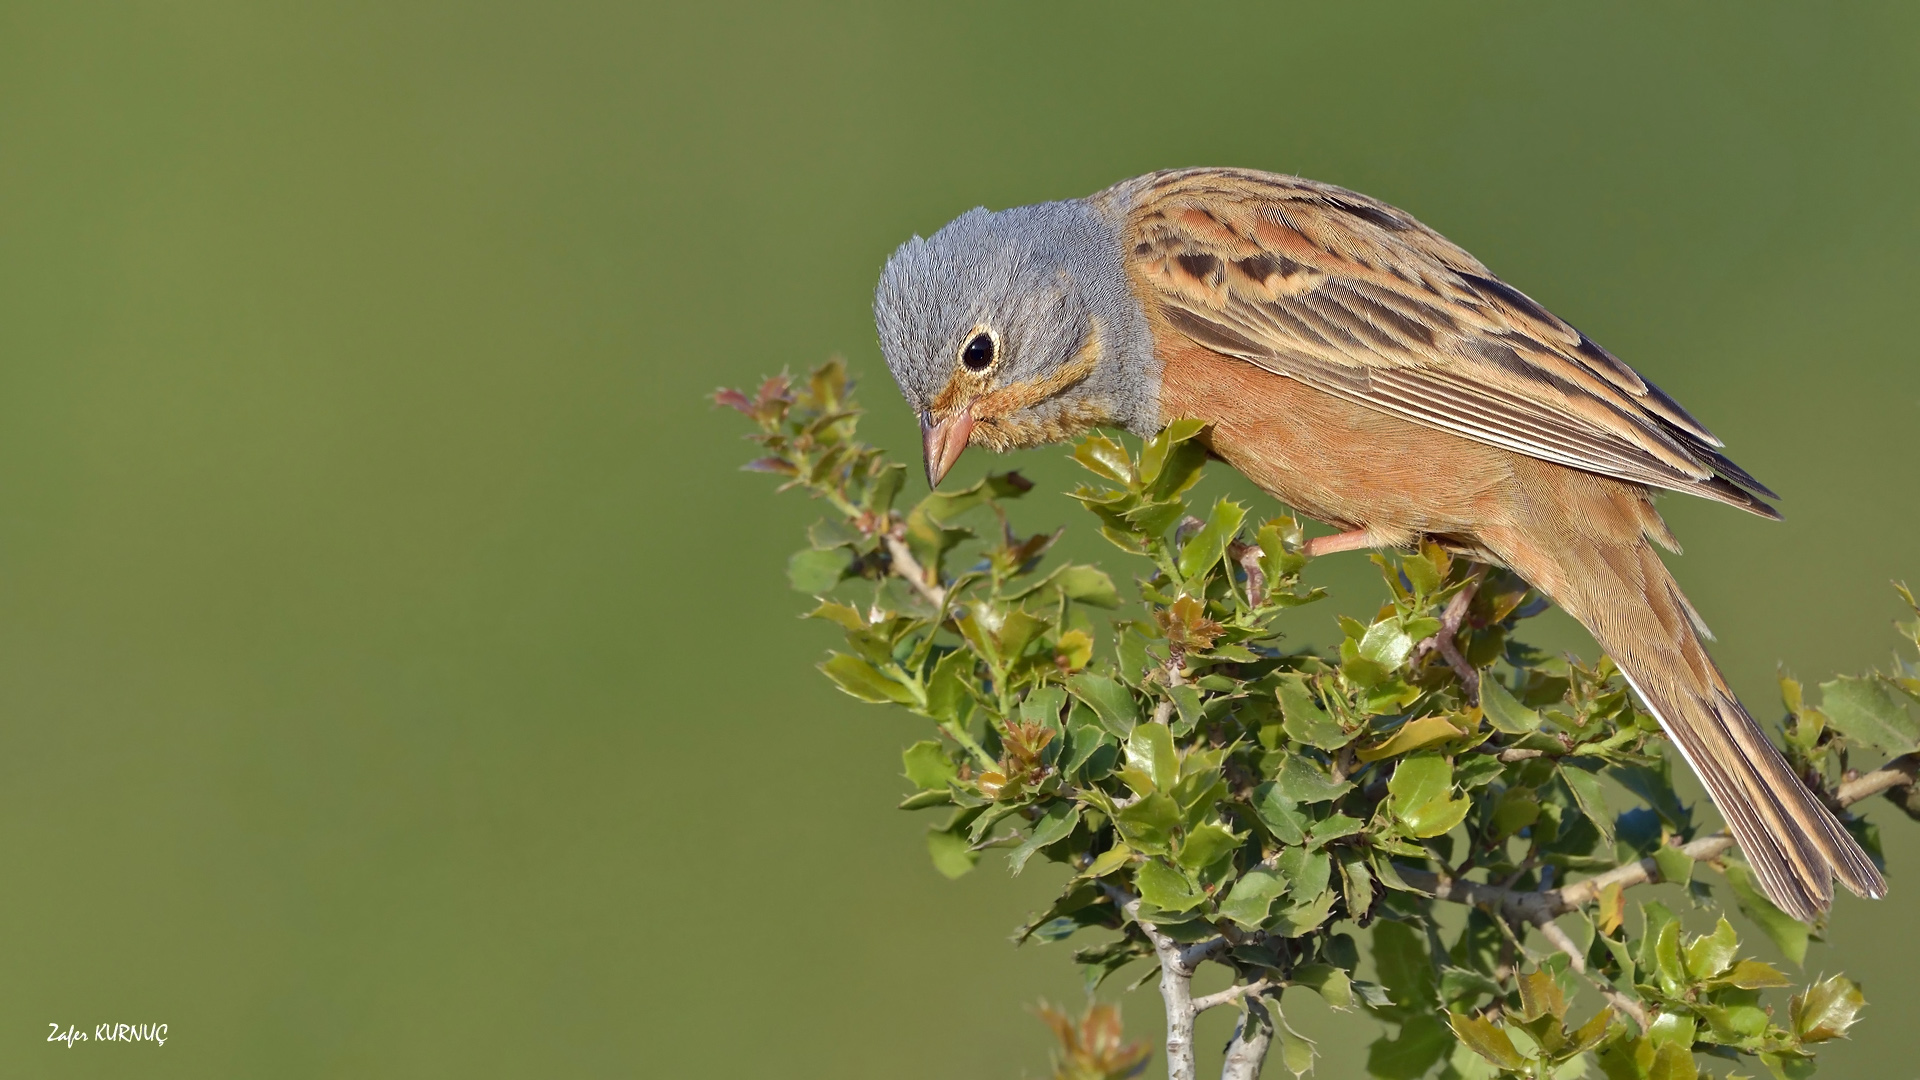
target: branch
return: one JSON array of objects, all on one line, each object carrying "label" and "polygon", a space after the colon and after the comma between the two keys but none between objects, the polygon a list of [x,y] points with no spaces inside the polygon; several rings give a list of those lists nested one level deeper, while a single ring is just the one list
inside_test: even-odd
[{"label": "branch", "polygon": [[[1662,881],[1653,858],[1646,858],[1551,892],[1557,913],[1578,908],[1597,899],[1603,890],[1617,883],[1623,888]],[[1920,772],[1920,754],[1909,754],[1892,760],[1880,768],[1841,785],[1832,800],[1840,810],[1872,796],[1914,784]],[[1697,862],[1714,861],[1734,845],[1732,838],[1723,833],[1691,841],[1679,849]]]},{"label": "branch", "polygon": [[1166,1012],[1166,1055],[1169,1080],[1195,1080],[1195,1061],[1193,1043],[1193,1025],[1197,1013],[1191,994],[1191,982],[1198,959],[1189,964],[1187,958],[1190,950],[1183,950],[1180,944],[1158,930],[1156,926],[1139,918],[1141,899],[1103,881],[1101,887],[1109,897],[1147,937],[1161,964],[1160,988]]},{"label": "branch", "polygon": [[1274,1018],[1260,994],[1252,994],[1246,998],[1246,1010],[1225,1053],[1221,1075],[1222,1080],[1257,1080],[1276,1031]]},{"label": "branch", "polygon": [[1249,606],[1255,608],[1263,606],[1266,600],[1267,585],[1264,573],[1260,566],[1260,559],[1264,557],[1264,551],[1260,546],[1236,541],[1229,543],[1229,557],[1241,567],[1246,576],[1246,587]]},{"label": "branch", "polygon": [[1227,989],[1199,998],[1193,999],[1192,1005],[1196,1014],[1216,1007],[1233,1003],[1243,997],[1255,997],[1274,987],[1273,982],[1268,978],[1262,978],[1251,983],[1235,985]]},{"label": "branch", "polygon": [[[1438,899],[1482,908],[1508,921],[1525,923],[1538,929],[1555,947],[1569,956],[1575,969],[1585,974],[1585,955],[1553,921],[1558,916],[1596,901],[1603,891],[1617,884],[1622,889],[1663,880],[1656,861],[1650,857],[1559,888],[1522,892],[1490,884],[1461,880],[1430,871],[1397,868],[1405,883]],[[1872,796],[1915,784],[1920,775],[1920,754],[1909,754],[1892,760],[1879,769],[1842,784],[1833,801],[1842,809]],[[1697,862],[1710,862],[1722,856],[1735,844],[1730,836],[1723,833],[1694,840],[1678,849]],[[1601,992],[1621,1011],[1646,1028],[1645,1010],[1610,987],[1600,986]]]},{"label": "branch", "polygon": [[903,539],[889,531],[883,534],[883,541],[888,550],[893,572],[911,585],[939,609],[943,609],[947,598],[947,590],[931,579],[931,575],[920,565]]},{"label": "branch", "polygon": [[1911,753],[1893,759],[1877,770],[1843,783],[1836,793],[1836,800],[1842,808],[1875,795],[1913,785],[1920,774],[1920,753]]},{"label": "branch", "polygon": [[1618,1012],[1631,1018],[1643,1034],[1649,1029],[1650,1020],[1643,1006],[1636,1000],[1624,994],[1605,980],[1588,974],[1585,955],[1558,924],[1549,920],[1535,925],[1537,929],[1558,949],[1570,958],[1570,966],[1587,980]]},{"label": "branch", "polygon": [[[1184,649],[1169,645],[1169,658],[1164,670],[1167,686],[1178,687],[1184,685],[1183,669],[1185,661]],[[1174,707],[1171,697],[1166,697],[1156,704],[1153,721],[1164,725],[1170,721]]]},{"label": "branch", "polygon": [[1415,664],[1422,662],[1427,655],[1437,650],[1455,673],[1470,703],[1477,703],[1479,698],[1479,673],[1465,658],[1458,648],[1457,636],[1466,623],[1472,602],[1484,579],[1485,569],[1476,568],[1465,586],[1451,598],[1443,612],[1439,631],[1425,640],[1416,648],[1413,659]]}]

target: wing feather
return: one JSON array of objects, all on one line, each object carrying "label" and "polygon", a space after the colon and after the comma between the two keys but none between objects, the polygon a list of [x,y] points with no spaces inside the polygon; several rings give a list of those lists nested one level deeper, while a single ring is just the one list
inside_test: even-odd
[{"label": "wing feather", "polygon": [[1200,344],[1364,405],[1515,452],[1642,484],[1691,492],[1775,517],[1760,497],[1773,493],[1717,451],[1722,442],[1654,384],[1526,295],[1501,281],[1467,253],[1400,210],[1353,192],[1293,177],[1237,170],[1200,169],[1151,174],[1094,196],[1095,205],[1125,218],[1133,271],[1168,324]]}]

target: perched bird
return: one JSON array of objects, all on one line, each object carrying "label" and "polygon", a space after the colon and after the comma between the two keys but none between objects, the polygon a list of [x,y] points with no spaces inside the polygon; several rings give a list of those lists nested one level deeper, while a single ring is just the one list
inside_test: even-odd
[{"label": "perched bird", "polygon": [[1064,440],[1095,426],[1118,426],[1144,437],[1181,418],[1204,420],[1206,447],[1281,501],[1342,531],[1309,541],[1309,553],[1408,545],[1423,537],[1519,574],[1580,621],[1612,658],[1704,784],[1773,902],[1806,921],[1831,905],[1833,876],[1860,895],[1881,897],[1886,884],[1862,848],[1798,778],[1735,697],[1700,641],[1705,629],[1652,546],[1677,547],[1652,502],[1653,488],[1689,492],[1777,520],[1768,489],[1721,453],[1722,442],[1657,386],[1404,211],[1350,190],[1285,175],[1203,168],[1154,172],[1080,199],[961,216],[930,237],[908,240],[885,265],[874,307],[885,360],[922,425],[928,480],[936,485],[970,444],[1002,450]]}]

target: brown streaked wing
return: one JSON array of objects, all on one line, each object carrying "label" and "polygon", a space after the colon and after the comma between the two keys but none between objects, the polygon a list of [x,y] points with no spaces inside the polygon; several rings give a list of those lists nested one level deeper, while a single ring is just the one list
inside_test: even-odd
[{"label": "brown streaked wing", "polygon": [[1721,442],[1656,386],[1575,329],[1496,277],[1473,257],[1398,209],[1350,191],[1292,177],[1237,170],[1201,169],[1152,174],[1094,196],[1095,203],[1127,213],[1129,265],[1173,328],[1208,347],[1372,408],[1537,458],[1652,486],[1687,491],[1775,517],[1759,497],[1773,494],[1718,452]]}]

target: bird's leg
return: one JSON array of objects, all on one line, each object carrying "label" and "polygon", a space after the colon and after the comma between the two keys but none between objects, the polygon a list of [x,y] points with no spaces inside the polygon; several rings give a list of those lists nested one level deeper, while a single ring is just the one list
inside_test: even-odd
[{"label": "bird's leg", "polygon": [[1302,553],[1311,558],[1333,553],[1381,546],[1367,529],[1356,529],[1348,531],[1309,539],[1303,544]]}]

